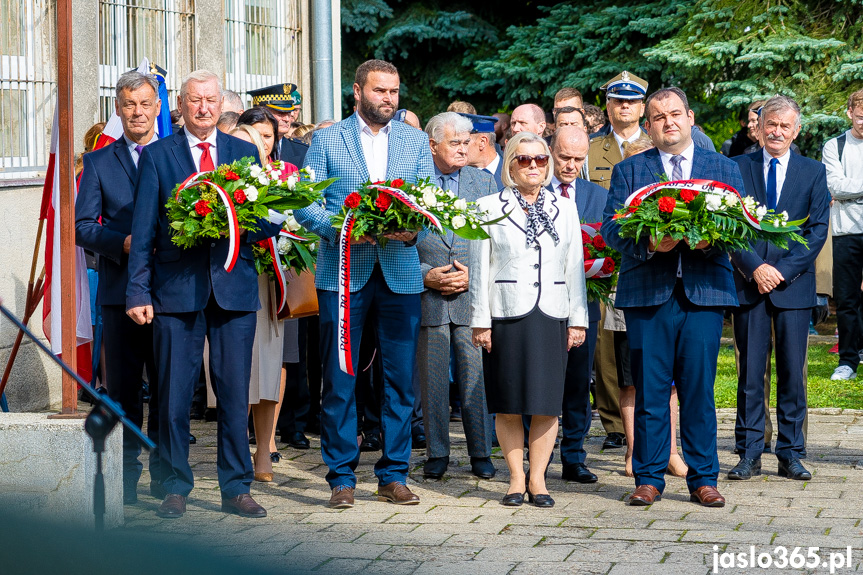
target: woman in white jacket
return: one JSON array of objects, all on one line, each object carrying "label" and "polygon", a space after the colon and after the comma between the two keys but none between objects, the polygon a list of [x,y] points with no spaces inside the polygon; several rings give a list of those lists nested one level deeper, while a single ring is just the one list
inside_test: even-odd
[{"label": "woman in white jacket", "polygon": [[[552,507],[554,503],[545,486],[545,471],[558,431],[558,417],[561,413],[568,350],[583,343],[588,322],[580,222],[574,201],[563,201],[545,190],[553,172],[552,158],[546,142],[534,133],[520,132],[508,142],[503,160],[502,178],[506,187],[498,194],[481,198],[478,203],[490,220],[508,214],[500,223],[486,227],[491,239],[471,243],[470,258],[471,323],[474,344],[484,349],[484,375],[489,413],[496,413],[497,436],[510,472],[510,487],[501,503],[513,506],[522,505],[526,490],[530,502],[540,507]],[[530,471],[527,482],[523,466],[524,432],[521,415],[531,415],[529,442]]]}]

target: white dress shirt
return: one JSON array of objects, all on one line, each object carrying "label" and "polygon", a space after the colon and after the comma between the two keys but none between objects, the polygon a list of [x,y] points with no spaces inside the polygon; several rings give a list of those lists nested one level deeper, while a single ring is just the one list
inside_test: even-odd
[{"label": "white dress shirt", "polygon": [[[562,192],[560,187],[561,183],[556,176],[552,176],[551,186],[554,193],[558,196],[563,197]],[[575,202],[575,180],[568,185],[567,192],[569,196],[570,201]]]},{"label": "white dress shirt", "polygon": [[[134,163],[137,167],[140,157],[136,149],[139,144],[129,139],[124,133],[123,137]],[[158,140],[158,136],[155,131],[150,141],[142,145],[145,146],[149,145]]]},{"label": "white dress shirt", "polygon": [[[695,146],[692,142],[689,147],[680,154],[683,158],[680,164],[683,176],[682,179],[687,180],[691,179],[691,176]],[[672,181],[673,167],[671,159],[675,154],[668,153],[660,150],[659,153],[665,173],[668,179]]]},{"label": "white dress shirt", "polygon": [[204,140],[200,140],[189,131],[184,129],[185,133],[190,146],[191,152],[197,171],[201,171],[200,165],[203,152],[204,151],[196,146],[203,142],[209,143],[210,145],[209,151],[214,167],[219,167],[218,154],[216,142],[217,138],[217,130],[213,129],[212,133]]},{"label": "white dress shirt", "polygon": [[489,165],[483,168],[491,174],[494,175],[501,160],[501,156],[495,153],[495,158]]},{"label": "white dress shirt", "polygon": [[[776,166],[776,199],[778,204],[786,175],[787,169],[791,154],[790,147],[784,155],[778,158],[779,162]],[[765,189],[766,191],[767,179],[770,165],[770,161],[773,157],[764,149],[762,149],[764,160],[764,173]]]},{"label": "white dress shirt", "polygon": [[366,164],[371,181],[381,181],[386,179],[388,160],[388,143],[391,126],[391,122],[388,123],[378,131],[377,135],[373,134],[370,128],[358,112],[357,117],[360,127],[360,139]]},{"label": "white dress shirt", "polygon": [[628,138],[624,138],[624,137],[618,134],[612,129],[612,133],[618,145],[622,159],[624,157],[624,153],[623,142],[632,143],[636,141],[640,138],[641,134],[641,129],[639,128],[633,135]]}]

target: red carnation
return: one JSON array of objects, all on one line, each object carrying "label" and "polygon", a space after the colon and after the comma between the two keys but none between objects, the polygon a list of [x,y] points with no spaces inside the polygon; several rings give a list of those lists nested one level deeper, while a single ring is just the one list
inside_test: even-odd
[{"label": "red carnation", "polygon": [[235,203],[239,205],[239,204],[243,204],[247,199],[247,198],[243,190],[236,190],[233,194],[233,198]]},{"label": "red carnation", "polygon": [[606,244],[604,240],[600,234],[596,234],[598,235],[595,235],[592,242],[594,246],[597,250],[602,250],[606,248]]},{"label": "red carnation", "polygon": [[612,258],[606,257],[608,258],[604,258],[604,261],[601,267],[601,273],[606,274],[612,274],[615,269],[615,263]]},{"label": "red carnation", "polygon": [[345,200],[344,205],[352,209],[357,207],[360,205],[362,198],[357,192],[353,192],[347,196]]},{"label": "red carnation", "polygon": [[584,246],[583,250],[584,254],[584,260],[587,261],[593,257],[590,251],[587,246]]},{"label": "red carnation", "polygon": [[636,212],[638,208],[634,206],[629,206],[628,210],[630,214],[631,213],[635,213]]},{"label": "red carnation", "polygon": [[228,181],[235,181],[240,179],[239,175],[238,175],[234,172],[230,170],[228,170],[225,174],[224,178]]},{"label": "red carnation", "polygon": [[584,231],[582,231],[582,242],[585,246],[586,245],[591,243],[591,237]]},{"label": "red carnation", "polygon": [[401,188],[405,183],[403,179],[396,179],[392,181],[392,187],[399,188]]},{"label": "red carnation", "polygon": [[642,201],[640,198],[635,198],[630,202],[630,206],[635,207],[637,207],[641,205]]},{"label": "red carnation", "polygon": [[676,205],[676,199],[667,196],[659,198],[658,203],[658,207],[660,211],[668,213],[672,213]]},{"label": "red carnation", "polygon": [[207,215],[213,211],[210,207],[208,201],[204,200],[200,200],[195,203],[195,210],[198,215],[202,217],[206,217]]},{"label": "red carnation", "polygon": [[698,196],[699,192],[694,190],[687,189],[683,189],[680,193],[682,201],[687,204],[693,200]]},{"label": "red carnation", "polygon": [[387,210],[390,205],[392,201],[391,197],[386,194],[381,194],[376,198],[375,203],[376,207],[382,212]]}]

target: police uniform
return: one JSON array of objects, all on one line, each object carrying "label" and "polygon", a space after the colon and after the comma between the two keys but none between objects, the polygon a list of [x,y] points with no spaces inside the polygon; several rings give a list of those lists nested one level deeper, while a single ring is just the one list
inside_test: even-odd
[{"label": "police uniform", "polygon": [[[274,85],[247,92],[252,98],[252,106],[265,106],[280,112],[289,112],[299,109],[303,100],[296,85],[292,83]],[[309,146],[296,138],[283,137],[278,147],[278,159],[302,168],[304,163],[305,156]]]},{"label": "police uniform", "polygon": [[[492,116],[485,116],[476,114],[464,113],[458,113],[472,122],[473,126],[470,134],[481,133],[490,134],[490,143],[497,148],[496,141],[494,135],[494,126],[498,119]],[[480,169],[493,175],[499,191],[503,186],[501,174],[502,172],[502,159],[498,149],[498,158],[489,166],[476,166]]]}]

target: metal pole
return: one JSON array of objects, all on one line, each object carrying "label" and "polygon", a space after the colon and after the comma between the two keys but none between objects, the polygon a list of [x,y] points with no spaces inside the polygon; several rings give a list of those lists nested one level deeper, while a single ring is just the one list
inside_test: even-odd
[{"label": "metal pole", "polygon": [[319,122],[332,117],[334,106],[333,81],[332,26],[332,0],[312,0],[312,67],[313,87],[312,98],[314,113],[314,121]]},{"label": "metal pole", "polygon": [[[72,0],[57,0],[57,48],[58,70],[57,77],[59,116],[59,148],[56,160],[59,164],[59,185],[60,195],[57,215],[60,219],[60,278],[53,278],[60,281],[61,289],[62,354],[65,362],[74,372],[77,367],[77,321],[75,276],[76,272],[75,251],[74,209],[75,199],[74,166],[74,146],[72,80],[73,76],[72,21]],[[64,371],[62,378],[62,415],[73,415],[77,413],[77,390],[75,380]]]}]

